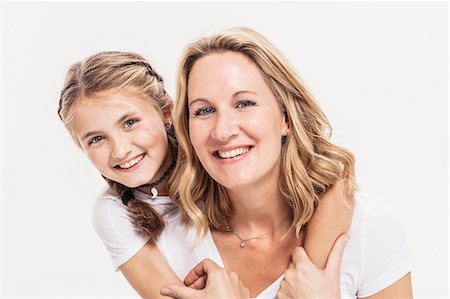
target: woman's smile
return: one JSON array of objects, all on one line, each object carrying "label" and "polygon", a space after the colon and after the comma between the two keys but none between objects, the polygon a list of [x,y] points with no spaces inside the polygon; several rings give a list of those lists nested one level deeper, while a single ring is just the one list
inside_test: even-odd
[{"label": "woman's smile", "polygon": [[193,66],[188,84],[189,109],[190,113],[189,122],[189,129],[191,141],[197,155],[202,164],[211,177],[227,188],[231,189],[245,186],[251,188],[270,182],[277,182],[280,170],[281,138],[287,134],[288,127],[283,114],[272,92],[254,63],[242,54],[231,52],[216,53],[200,58]]},{"label": "woman's smile", "polygon": [[251,146],[233,146],[225,148],[222,148],[213,152],[213,155],[219,159],[222,163],[228,163],[236,161],[239,161],[246,157],[253,148],[253,146],[249,145]]}]

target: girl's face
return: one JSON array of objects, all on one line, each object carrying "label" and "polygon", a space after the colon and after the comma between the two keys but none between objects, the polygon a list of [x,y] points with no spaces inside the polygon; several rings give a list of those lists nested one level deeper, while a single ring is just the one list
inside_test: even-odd
[{"label": "girl's face", "polygon": [[150,101],[135,95],[116,93],[100,99],[82,99],[75,111],[75,116],[72,129],[83,150],[87,155],[92,164],[107,178],[132,188],[151,182],[153,178],[161,174],[168,150],[168,142],[164,122],[170,120],[170,110],[163,115]]},{"label": "girl's face", "polygon": [[197,155],[203,166],[212,178],[227,188],[232,189],[243,187],[256,187],[262,183],[278,184],[278,178],[280,167],[281,137],[288,133],[288,126],[272,92],[254,63],[243,54],[232,52],[210,54],[196,61],[189,75],[188,89],[189,129],[191,142]]}]

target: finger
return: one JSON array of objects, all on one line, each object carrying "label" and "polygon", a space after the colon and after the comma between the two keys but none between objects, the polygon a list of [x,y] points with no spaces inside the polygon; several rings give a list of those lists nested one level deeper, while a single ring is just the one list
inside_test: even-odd
[{"label": "finger", "polygon": [[202,275],[204,276],[199,277],[195,282],[190,285],[186,285],[190,288],[192,288],[198,290],[204,289],[206,285],[207,275]]},{"label": "finger", "polygon": [[331,273],[334,274],[339,274],[340,272],[340,268],[345,247],[349,238],[348,234],[342,234],[336,241],[329,255],[326,267],[326,271]]},{"label": "finger", "polygon": [[289,298],[286,283],[287,282],[283,279],[280,284],[280,287],[277,293],[277,299],[282,299]]},{"label": "finger", "polygon": [[213,270],[220,268],[216,263],[209,259],[204,259],[193,268],[187,275],[184,280],[185,285],[190,285],[192,284],[198,279],[206,274],[210,273]]},{"label": "finger", "polygon": [[295,266],[301,263],[306,262],[310,262],[310,260],[306,252],[303,247],[296,247],[293,252],[292,255],[292,262]]},{"label": "finger", "polygon": [[283,278],[282,283],[286,281],[288,277],[289,277],[293,274],[296,274],[297,273],[297,269],[294,265],[293,263],[290,263],[289,267],[284,271],[284,280]]},{"label": "finger", "polygon": [[177,284],[168,284],[164,286],[163,286],[161,290],[160,291],[161,295],[162,295],[170,297],[177,299],[188,299],[197,298],[200,291],[189,288],[183,285]]}]

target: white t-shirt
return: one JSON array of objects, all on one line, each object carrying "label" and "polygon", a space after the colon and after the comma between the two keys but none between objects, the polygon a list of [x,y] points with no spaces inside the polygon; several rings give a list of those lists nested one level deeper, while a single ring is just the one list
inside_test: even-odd
[{"label": "white t-shirt", "polygon": [[[357,193],[355,197],[355,207],[352,221],[349,231],[350,238],[346,246],[341,267],[341,292],[342,298],[366,297],[374,294],[384,289],[411,271],[410,253],[403,229],[397,215],[392,208],[379,198],[372,195]],[[209,230],[204,241],[197,246],[193,248],[196,232],[194,227],[185,228],[181,223],[181,214],[168,197],[159,197],[152,199],[143,192],[135,191],[136,198],[149,203],[166,219],[166,227],[157,240],[157,246],[179,278],[183,280],[188,272],[198,263],[205,258],[210,258],[220,266],[224,266]],[[95,228],[111,255],[113,266],[116,272],[120,266],[134,255],[148,242],[149,238],[143,235],[134,227],[131,215],[118,197],[114,196],[106,189],[95,202],[93,212],[93,222]],[[275,298],[283,275],[260,294],[256,298]]]}]

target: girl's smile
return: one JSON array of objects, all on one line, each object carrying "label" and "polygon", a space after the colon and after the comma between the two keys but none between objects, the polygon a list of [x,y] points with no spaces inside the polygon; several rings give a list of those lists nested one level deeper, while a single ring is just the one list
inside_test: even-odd
[{"label": "girl's smile", "polygon": [[116,92],[99,99],[83,99],[76,109],[73,130],[80,144],[92,163],[105,177],[131,188],[149,183],[155,177],[161,176],[170,161],[167,157],[168,143],[164,121],[171,115],[165,115],[155,108],[153,104],[142,96],[138,96],[134,93]]},{"label": "girl's smile", "polygon": [[116,165],[115,168],[122,171],[128,172],[136,170],[142,163],[141,163],[145,156],[145,153],[143,153],[132,159],[120,164]]}]

